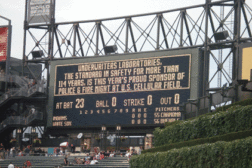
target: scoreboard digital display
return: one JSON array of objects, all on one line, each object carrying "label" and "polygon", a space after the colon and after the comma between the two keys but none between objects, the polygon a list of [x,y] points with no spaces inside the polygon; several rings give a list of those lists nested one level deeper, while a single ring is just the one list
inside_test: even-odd
[{"label": "scoreboard digital display", "polygon": [[163,56],[144,58],[104,61],[55,65],[55,72],[53,94],[53,104],[52,127],[100,127],[101,125],[112,126],[119,124],[123,126],[146,125],[159,125],[164,123],[182,119],[179,104],[187,101],[190,97],[190,83],[191,61],[191,54],[186,54],[182,55]]}]

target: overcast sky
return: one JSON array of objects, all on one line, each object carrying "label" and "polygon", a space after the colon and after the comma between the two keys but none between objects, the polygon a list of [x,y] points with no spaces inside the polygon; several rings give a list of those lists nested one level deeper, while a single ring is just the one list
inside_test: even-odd
[{"label": "overcast sky", "polygon": [[[178,0],[174,1],[170,0],[88,0],[56,0],[56,22],[73,21],[86,20],[106,18],[121,16],[125,16],[134,14],[138,14],[161,11],[200,4],[204,4],[206,0]],[[25,0],[0,0],[0,15],[10,19],[12,22],[13,29],[12,34],[12,45],[11,56],[13,57],[22,58],[23,42],[23,28],[25,5]],[[8,23],[0,18],[0,25],[4,25]],[[247,0],[247,4],[252,8],[252,0]]]}]

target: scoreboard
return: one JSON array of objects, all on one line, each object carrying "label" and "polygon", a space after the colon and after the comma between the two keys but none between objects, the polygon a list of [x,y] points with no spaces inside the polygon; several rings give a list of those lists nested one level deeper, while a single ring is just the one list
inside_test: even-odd
[{"label": "scoreboard", "polygon": [[49,121],[49,127],[56,128],[73,128],[100,127],[102,124],[108,127],[117,125],[126,126],[158,126],[162,125],[166,122],[171,122],[183,119],[179,105],[191,98],[191,68],[192,54],[168,55],[163,54],[159,56],[137,57],[133,59],[129,57],[120,58],[111,56],[107,60],[105,57],[97,58],[89,58],[85,60],[77,59],[73,61],[56,62],[51,69],[51,74],[55,74],[51,78],[50,84],[49,115],[51,114]]}]

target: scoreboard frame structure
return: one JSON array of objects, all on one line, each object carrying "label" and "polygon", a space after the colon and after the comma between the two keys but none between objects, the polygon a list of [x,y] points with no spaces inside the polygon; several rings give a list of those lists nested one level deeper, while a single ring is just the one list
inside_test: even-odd
[{"label": "scoreboard frame structure", "polygon": [[[196,99],[202,95],[203,63],[203,54],[201,49],[192,49],[138,53],[121,55],[117,54],[112,54],[108,56],[75,58],[64,60],[55,60],[51,62],[48,105],[47,114],[47,128],[53,134],[80,132],[88,133],[100,130],[102,126],[106,126],[108,130],[114,130],[118,124],[122,127],[122,132],[132,134],[151,133],[155,127],[160,127],[164,126],[164,122],[169,122],[183,119],[183,113],[181,112],[180,105],[190,99]],[[139,62],[134,65],[126,65],[131,61]],[[163,78],[155,78],[154,75],[159,76]],[[174,68],[168,71],[169,66]],[[107,71],[107,76],[104,72]]]}]

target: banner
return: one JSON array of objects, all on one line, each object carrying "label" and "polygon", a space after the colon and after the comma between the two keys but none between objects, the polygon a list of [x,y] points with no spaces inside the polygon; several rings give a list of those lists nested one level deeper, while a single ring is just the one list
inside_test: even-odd
[{"label": "banner", "polygon": [[0,27],[0,62],[6,61],[7,55],[8,38],[8,27]]},{"label": "banner", "polygon": [[50,18],[51,4],[51,0],[31,0],[29,1],[28,16],[28,21],[29,25],[31,23],[50,23]]}]

